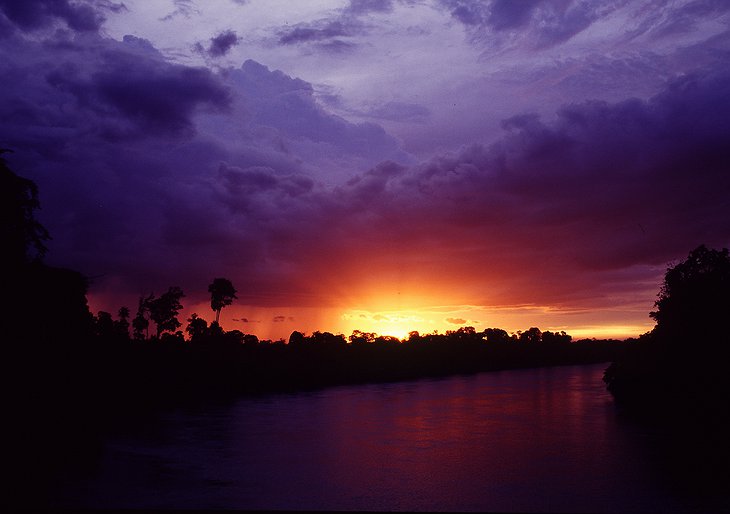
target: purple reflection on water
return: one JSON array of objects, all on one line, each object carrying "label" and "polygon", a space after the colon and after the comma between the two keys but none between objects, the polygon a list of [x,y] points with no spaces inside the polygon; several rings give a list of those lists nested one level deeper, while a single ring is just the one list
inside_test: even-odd
[{"label": "purple reflection on water", "polygon": [[622,423],[601,379],[605,364],[508,371],[411,382],[333,388],[316,392],[238,400],[233,404],[181,410],[162,415],[157,423],[108,438],[104,456],[93,476],[70,478],[62,487],[63,507],[287,509],[324,510],[534,511],[626,512],[682,510],[683,505],[649,461],[641,440],[649,436],[636,427]]}]

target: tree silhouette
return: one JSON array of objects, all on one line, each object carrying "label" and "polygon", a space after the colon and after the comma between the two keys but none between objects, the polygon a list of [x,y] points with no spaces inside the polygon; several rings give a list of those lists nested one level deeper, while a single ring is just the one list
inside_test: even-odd
[{"label": "tree silhouette", "polygon": [[208,290],[211,294],[211,308],[216,314],[215,323],[219,325],[219,318],[222,308],[231,304],[233,299],[237,299],[236,292],[237,292],[230,280],[223,278],[215,278],[208,288]]},{"label": "tree silhouette", "polygon": [[716,414],[729,406],[730,386],[727,379],[727,363],[730,358],[730,334],[726,328],[727,316],[730,311],[730,257],[727,249],[711,250],[702,245],[691,252],[686,260],[668,268],[656,302],[657,310],[649,314],[657,323],[655,328],[643,337],[605,370],[604,378],[609,390],[616,398],[650,408],[672,405],[692,406],[696,414]]},{"label": "tree silhouette", "polygon": [[111,313],[104,311],[99,311],[96,316],[94,321],[95,323],[95,329],[96,335],[102,339],[111,339],[114,333],[114,324],[113,319]]},{"label": "tree silhouette", "polygon": [[487,342],[492,343],[503,344],[512,341],[512,339],[506,330],[495,328],[488,328],[483,331],[483,335]]},{"label": "tree silhouette", "polygon": [[526,331],[520,332],[519,337],[519,341],[523,343],[533,344],[538,343],[542,340],[542,333],[539,328],[535,327],[531,327]]},{"label": "tree silhouette", "polygon": [[117,337],[121,339],[125,340],[129,338],[129,328],[130,324],[129,321],[130,311],[128,307],[122,306],[118,311],[118,317],[119,319],[114,322],[114,332]]},{"label": "tree silhouette", "polygon": [[149,302],[153,299],[153,295],[146,297],[140,297],[139,300],[137,313],[132,321],[133,331],[133,336],[135,340],[143,340],[148,333],[147,333],[149,326]]},{"label": "tree silhouette", "polygon": [[730,257],[727,249],[720,250],[708,249],[705,245],[701,245],[690,253],[686,260],[668,268],[656,304],[657,310],[649,314],[657,322],[655,333],[667,341],[676,342],[685,341],[690,338],[713,339],[725,336],[727,318],[730,313]]},{"label": "tree silhouette", "polygon": [[296,346],[300,345],[304,343],[305,338],[303,333],[298,331],[293,331],[290,336],[289,339],[288,344],[292,346]]},{"label": "tree silhouette", "polygon": [[0,239],[4,268],[0,275],[1,309],[4,315],[13,321],[6,335],[11,340],[23,340],[50,343],[58,339],[61,326],[67,339],[79,341],[93,334],[93,315],[89,312],[86,296],[88,281],[83,275],[75,271],[47,266],[42,261],[46,251],[44,241],[50,239],[48,232],[35,218],[34,211],[40,208],[37,186],[33,181],[19,176],[10,169],[2,156],[10,150],[0,149]]},{"label": "tree silhouette", "polygon": [[37,185],[33,181],[19,176],[10,170],[1,155],[10,151],[6,149],[0,149],[0,221],[0,240],[5,248],[3,256],[15,265],[25,262],[42,260],[47,250],[42,241],[50,239],[48,232],[35,218],[33,211],[40,208]]},{"label": "tree silhouette", "polygon": [[188,324],[185,331],[189,334],[191,341],[197,342],[205,337],[208,331],[208,324],[206,320],[200,317],[195,313],[193,313],[190,318],[187,319]]},{"label": "tree silhouette", "polygon": [[182,290],[176,286],[172,286],[163,294],[158,298],[151,298],[148,303],[150,318],[156,323],[157,329],[157,337],[159,338],[163,332],[173,332],[182,325],[176,317],[182,307],[180,299],[185,296]]}]

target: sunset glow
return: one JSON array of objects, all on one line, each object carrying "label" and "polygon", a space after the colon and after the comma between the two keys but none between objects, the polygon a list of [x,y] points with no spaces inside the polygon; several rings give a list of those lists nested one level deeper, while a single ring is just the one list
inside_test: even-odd
[{"label": "sunset glow", "polygon": [[287,339],[292,332],[364,330],[403,338],[412,330],[445,332],[459,327],[564,330],[576,337],[630,337],[652,329],[651,312],[665,266],[701,243],[717,248],[730,244],[727,157],[730,112],[727,29],[730,6],[698,7],[690,0],[647,6],[641,3],[522,2],[388,1],[267,2],[79,2],[65,10],[43,9],[41,0],[0,13],[3,58],[0,141],[12,169],[38,183],[42,208],[37,216],[50,233],[49,263],[75,269],[91,278],[89,300],[93,312],[135,308],[140,297],[178,286],[185,292],[183,314],[213,319],[206,288],[214,276],[230,279],[240,294],[221,314],[223,327],[274,339]]}]

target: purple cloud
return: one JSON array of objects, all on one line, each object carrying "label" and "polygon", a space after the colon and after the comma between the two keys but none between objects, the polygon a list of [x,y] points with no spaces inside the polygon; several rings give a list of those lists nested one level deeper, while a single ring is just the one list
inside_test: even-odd
[{"label": "purple cloud", "polygon": [[197,14],[201,13],[197,9],[194,0],[172,0],[175,8],[172,12],[161,18],[160,21],[169,21],[179,16],[184,16],[182,17],[189,18],[193,14]]},{"label": "purple cloud", "polygon": [[491,10],[487,19],[488,23],[496,29],[501,30],[520,27],[527,23],[536,7],[541,3],[541,0],[525,0],[518,2],[507,0],[494,0],[491,5]]},{"label": "purple cloud", "polygon": [[210,56],[215,57],[219,57],[225,55],[231,48],[239,43],[240,39],[235,32],[231,30],[227,30],[212,38],[210,45],[207,51]]},{"label": "purple cloud", "polygon": [[353,36],[362,30],[362,26],[353,23],[340,20],[321,20],[321,21],[308,24],[299,24],[279,32],[278,42],[283,45],[288,45],[315,42],[330,41],[336,38]]},{"label": "purple cloud", "polygon": [[89,111],[99,116],[100,129],[108,138],[127,137],[133,135],[189,133],[192,129],[191,116],[199,108],[225,109],[229,102],[228,92],[209,70],[169,64],[153,53],[143,54],[152,48],[148,42],[130,36],[124,40],[130,49],[123,44],[116,48],[109,48],[99,56],[98,69],[88,73],[79,65],[69,63],[46,73],[47,82],[53,87],[74,97],[79,109]]},{"label": "purple cloud", "polygon": [[369,117],[393,121],[406,122],[424,122],[430,117],[431,111],[426,107],[420,104],[405,102],[392,101],[375,107],[366,113]]},{"label": "purple cloud", "polygon": [[[311,84],[252,61],[215,73],[166,61],[147,40],[127,36],[122,43],[89,33],[80,39],[7,37],[3,96],[0,100],[0,141],[16,151],[8,158],[12,168],[38,182],[43,210],[38,214],[51,233],[49,260],[96,277],[91,291],[131,297],[180,283],[192,302],[203,301],[211,276],[227,276],[238,286],[241,305],[316,306],[335,302],[373,282],[386,293],[436,283],[472,302],[570,304],[609,302],[639,288],[655,290],[662,265],[700,243],[727,247],[730,145],[730,77],[725,56],[715,54],[711,71],[668,80],[662,92],[648,100],[590,101],[568,104],[549,115],[524,114],[503,120],[503,135],[492,144],[475,143],[412,165],[396,139],[374,123],[357,124],[329,113],[317,100]],[[372,117],[418,121],[429,117],[426,105],[386,100],[372,111]],[[627,64],[611,60],[595,77],[583,77],[578,89]]]},{"label": "purple cloud", "polygon": [[448,9],[452,16],[463,24],[470,30],[472,38],[476,41],[488,41],[491,46],[496,42],[489,35],[514,31],[531,40],[530,46],[540,48],[550,47],[567,40],[586,29],[603,14],[620,6],[620,4],[603,5],[596,2],[565,2],[561,0],[527,0],[518,2],[509,0],[493,0],[489,2],[472,2],[464,0],[440,0],[441,5]]},{"label": "purple cloud", "polygon": [[349,4],[344,11],[358,15],[365,14],[372,12],[376,12],[387,13],[392,11],[393,7],[393,0],[350,0]]},{"label": "purple cloud", "polygon": [[83,3],[71,2],[67,0],[0,0],[0,10],[4,16],[23,31],[31,31],[49,26],[58,21],[62,21],[71,29],[82,32],[89,31],[97,31],[105,19],[101,12],[102,8],[117,11],[124,9],[123,3],[116,4],[111,2],[95,2]]}]

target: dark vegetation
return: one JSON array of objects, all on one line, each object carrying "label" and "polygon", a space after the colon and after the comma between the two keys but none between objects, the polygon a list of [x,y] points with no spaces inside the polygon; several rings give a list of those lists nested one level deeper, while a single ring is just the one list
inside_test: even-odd
[{"label": "dark vegetation", "polygon": [[697,419],[707,416],[728,420],[730,412],[730,383],[727,366],[730,355],[730,332],[726,326],[730,316],[730,256],[727,249],[714,250],[701,246],[689,253],[688,259],[668,268],[651,317],[656,320],[656,328],[643,336],[607,368],[604,378],[609,390],[627,408],[640,407],[643,412],[675,411],[681,405],[685,415]]},{"label": "dark vegetation", "polygon": [[655,328],[624,349],[605,371],[604,381],[624,414],[654,426],[656,451],[665,461],[665,469],[676,471],[677,477],[686,477],[687,470],[692,470],[693,480],[678,480],[682,487],[725,492],[721,497],[723,511],[728,508],[730,445],[728,434],[730,427],[730,376],[727,371],[730,354],[730,332],[727,325],[730,318],[730,255],[727,249],[715,250],[701,246],[689,253],[687,259],[668,268],[651,316],[656,322]]}]

